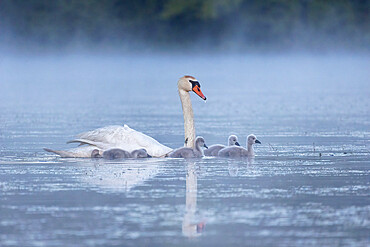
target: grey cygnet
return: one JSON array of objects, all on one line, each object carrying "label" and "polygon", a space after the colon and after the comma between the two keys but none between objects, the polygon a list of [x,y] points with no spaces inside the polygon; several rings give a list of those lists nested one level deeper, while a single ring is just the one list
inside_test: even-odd
[{"label": "grey cygnet", "polygon": [[117,148],[113,148],[105,151],[104,151],[101,156],[100,153],[98,149],[94,149],[92,152],[91,157],[94,158],[103,158],[111,160],[117,159],[132,158],[146,158],[151,157],[147,152],[145,149],[140,149],[132,151],[131,153],[122,149]]},{"label": "grey cygnet", "polygon": [[255,156],[253,146],[253,144],[257,143],[261,144],[262,143],[258,140],[257,139],[255,135],[252,134],[247,137],[247,149],[243,147],[234,146],[230,147],[225,147],[227,148],[222,149],[218,152],[218,156],[223,157],[248,157],[252,158]]},{"label": "grey cygnet", "polygon": [[195,149],[186,147],[179,148],[171,152],[168,156],[168,157],[175,158],[197,158],[202,157],[204,156],[203,147],[207,148],[207,146],[203,137],[200,136],[195,139]]},{"label": "grey cygnet", "polygon": [[[207,156],[217,156],[219,151],[227,146],[220,144],[214,144],[216,145],[211,145],[208,149],[204,150],[204,155]],[[240,146],[238,139],[236,135],[230,135],[228,139],[228,145],[231,146]]]}]

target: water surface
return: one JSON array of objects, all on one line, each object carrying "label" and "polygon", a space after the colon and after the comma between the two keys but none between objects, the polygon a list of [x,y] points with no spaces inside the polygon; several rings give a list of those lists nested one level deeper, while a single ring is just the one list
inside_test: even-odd
[{"label": "water surface", "polygon": [[[0,64],[0,246],[232,246],[367,246],[369,242],[370,201],[369,196],[369,147],[370,114],[368,58],[356,56],[204,56],[116,56],[2,57]],[[197,133],[205,138],[208,145],[227,142],[228,135],[236,134],[244,146],[247,134],[254,133],[263,144],[256,146],[257,157],[253,160],[234,160],[219,158],[206,158],[199,160],[167,159],[154,159],[111,161],[87,159],[63,159],[43,151],[43,147],[63,149],[75,146],[64,143],[80,132],[112,124],[126,124],[155,138],[164,144],[174,148],[183,145],[183,122],[180,102],[177,93],[177,79],[186,74],[197,76],[207,97],[207,104],[192,94]]]}]

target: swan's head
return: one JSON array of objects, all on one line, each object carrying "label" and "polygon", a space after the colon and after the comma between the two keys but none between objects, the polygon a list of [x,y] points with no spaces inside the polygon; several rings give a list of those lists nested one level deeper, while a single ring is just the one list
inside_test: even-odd
[{"label": "swan's head", "polygon": [[151,157],[147,152],[145,149],[137,149],[139,150],[135,150],[130,154],[134,157],[132,158],[146,158]]},{"label": "swan's head", "polygon": [[206,100],[206,98],[203,94],[200,88],[201,87],[198,81],[198,80],[191,76],[189,76],[188,75],[180,78],[178,82],[178,86],[179,90],[183,90],[187,92],[192,91],[202,98],[204,100]]},{"label": "swan's head", "polygon": [[238,139],[236,135],[230,135],[228,139],[228,142],[229,146],[234,146],[232,145],[240,146],[239,142],[238,144]]},{"label": "swan's head", "polygon": [[253,134],[252,134],[248,136],[247,139],[247,144],[250,145],[257,143],[261,144],[262,143],[258,140],[257,139],[255,135]]},{"label": "swan's head", "polygon": [[199,136],[195,139],[195,146],[198,147],[203,147],[208,148],[206,144],[205,145],[205,141],[203,137]]},{"label": "swan's head", "polygon": [[102,157],[99,150],[98,149],[94,149],[91,154],[91,158],[101,158]]}]

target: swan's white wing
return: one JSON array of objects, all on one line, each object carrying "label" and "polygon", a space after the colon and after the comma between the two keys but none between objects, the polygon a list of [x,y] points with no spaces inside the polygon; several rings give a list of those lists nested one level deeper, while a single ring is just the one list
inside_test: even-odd
[{"label": "swan's white wing", "polygon": [[67,142],[68,143],[79,143],[79,147],[81,147],[83,145],[87,145],[94,146],[99,149],[104,150],[106,150],[114,147],[111,144],[107,143],[93,141],[89,140],[81,139],[75,139]]},{"label": "swan's white wing", "polygon": [[154,157],[161,157],[171,152],[173,149],[170,148],[164,145],[159,143],[158,141],[153,138],[138,131],[131,129],[127,126],[125,124],[125,127],[129,128],[131,131],[129,137],[128,137],[133,146],[135,146],[134,142],[137,146],[132,149],[134,150],[135,149],[144,148],[147,150],[148,154]]},{"label": "swan's white wing", "polygon": [[94,130],[78,134],[76,137],[79,139],[89,140],[95,142],[110,143],[114,143],[118,141],[116,140],[123,140],[121,139],[126,137],[124,136],[129,133],[124,126],[108,126],[100,128]]},{"label": "swan's white wing", "polygon": [[148,154],[154,157],[160,157],[165,155],[172,151],[172,149],[168,147],[161,144],[153,138],[149,136],[137,131],[130,128],[126,125],[122,126],[109,126],[101,128],[91,131],[79,134],[77,138],[82,140],[95,142],[98,143],[104,143],[111,147],[118,147],[130,152],[137,149],[144,148],[147,150]]},{"label": "swan's white wing", "polygon": [[222,149],[226,147],[225,146],[220,144],[216,144],[214,145],[213,145],[204,150],[205,157],[206,156],[217,156],[218,152]]},{"label": "swan's white wing", "polygon": [[91,158],[91,154],[94,149],[98,149],[94,146],[82,146],[84,147],[79,147],[66,150],[53,150],[46,148],[44,148],[45,151],[54,153],[59,155],[64,158]]}]

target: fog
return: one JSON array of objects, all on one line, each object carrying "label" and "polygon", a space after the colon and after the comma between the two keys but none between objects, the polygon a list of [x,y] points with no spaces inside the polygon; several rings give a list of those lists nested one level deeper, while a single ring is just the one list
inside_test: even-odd
[{"label": "fog", "polygon": [[[179,54],[144,53],[107,55],[97,54],[72,54],[44,55],[9,55],[3,54],[0,61],[0,73],[3,92],[11,93],[14,88],[18,86],[17,95],[23,91],[39,93],[42,98],[45,92],[38,89],[55,87],[67,93],[76,94],[95,86],[105,89],[105,83],[113,84],[126,90],[130,90],[136,87],[143,90],[158,93],[158,97],[167,97],[166,92],[176,90],[176,84],[178,77],[188,74],[198,77],[207,92],[212,94],[215,87],[222,88],[223,92],[229,92],[239,88],[246,89],[246,94],[255,93],[266,91],[273,93],[274,90],[290,92],[303,92],[310,93],[334,90],[339,92],[352,91],[367,91],[369,74],[368,70],[369,60],[367,55],[333,54],[314,55],[305,53],[269,55],[245,55],[199,54],[195,53]],[[143,98],[147,95],[138,93],[135,97]],[[3,101],[9,94],[3,94]],[[64,88],[65,84],[72,88]],[[163,89],[162,85],[167,85]]]},{"label": "fog", "polygon": [[31,53],[36,54],[47,52],[72,53],[90,51],[103,53],[130,52],[158,52],[172,53],[181,52],[204,53],[260,53],[314,52],[319,53],[354,52],[358,53],[369,52],[369,18],[367,13],[368,5],[367,1],[352,1],[348,0],[336,1],[315,0],[311,1],[266,1],[244,0],[194,1],[125,1],[117,0],[109,1],[93,0],[89,2],[32,0],[28,2],[5,0],[0,3],[0,25],[1,29],[0,44],[1,51],[25,54]]}]

